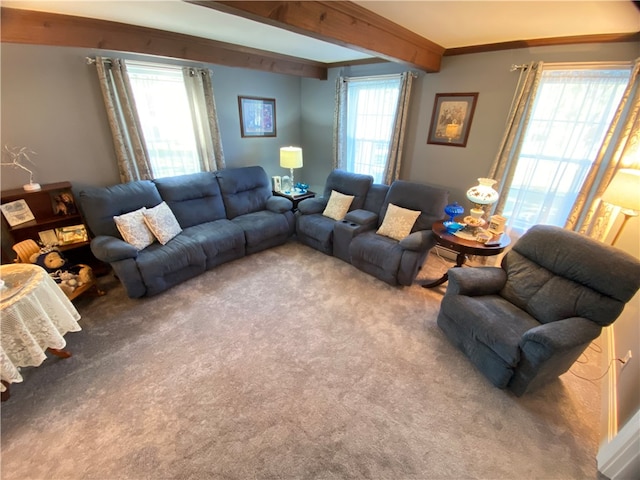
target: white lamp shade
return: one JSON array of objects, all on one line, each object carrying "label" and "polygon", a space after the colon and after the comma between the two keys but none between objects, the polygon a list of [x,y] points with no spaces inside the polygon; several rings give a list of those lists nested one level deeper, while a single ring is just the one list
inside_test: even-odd
[{"label": "white lamp shade", "polygon": [[621,207],[622,209],[636,211],[640,211],[640,170],[628,169],[620,169],[615,175],[602,196],[602,200],[610,204]]},{"label": "white lamp shade", "polygon": [[494,189],[492,187],[497,181],[489,178],[478,178],[479,185],[469,188],[466,194],[468,199],[472,202],[479,205],[489,205],[494,203],[498,200],[499,196],[498,192]]},{"label": "white lamp shade", "polygon": [[280,166],[284,168],[301,168],[303,165],[303,158],[302,149],[299,147],[293,147],[284,147],[280,148]]}]

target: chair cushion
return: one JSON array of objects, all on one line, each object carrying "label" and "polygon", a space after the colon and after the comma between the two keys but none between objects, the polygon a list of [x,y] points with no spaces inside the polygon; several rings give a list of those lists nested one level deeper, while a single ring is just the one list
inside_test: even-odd
[{"label": "chair cushion", "polygon": [[299,236],[304,236],[309,237],[317,241],[324,243],[330,242],[335,224],[335,220],[320,214],[312,214],[310,215],[302,215],[297,218],[296,231]]},{"label": "chair cushion", "polygon": [[331,172],[327,178],[323,195],[323,197],[328,198],[333,190],[346,195],[352,195],[354,198],[349,210],[359,209],[363,208],[369,189],[373,182],[373,177],[369,175],[358,174],[344,171],[345,170],[336,169]]},{"label": "chair cushion", "polygon": [[498,295],[471,297],[460,295],[444,295],[441,305],[441,310],[461,329],[471,332],[472,337],[492,350],[508,365],[515,367],[520,360],[520,353],[519,343],[523,334],[530,329],[541,325],[534,318]]},{"label": "chair cushion", "polygon": [[156,239],[144,220],[144,215],[145,207],[119,216],[114,216],[113,219],[115,221],[117,228],[125,242],[133,245],[136,249],[141,250],[152,244]]},{"label": "chair cushion", "polygon": [[342,220],[349,210],[354,198],[352,195],[346,195],[334,190],[331,193],[327,204],[322,214],[323,215],[337,221]]},{"label": "chair cushion", "polygon": [[418,217],[421,213],[420,211],[415,211],[399,207],[393,204],[389,204],[383,221],[376,234],[386,236],[399,241],[403,239],[409,235]]},{"label": "chair cushion", "polygon": [[272,196],[271,183],[264,169],[259,166],[250,166],[252,167],[229,168],[216,172],[216,176],[218,180],[224,203],[227,217],[230,220],[238,216],[266,209],[267,200]]}]

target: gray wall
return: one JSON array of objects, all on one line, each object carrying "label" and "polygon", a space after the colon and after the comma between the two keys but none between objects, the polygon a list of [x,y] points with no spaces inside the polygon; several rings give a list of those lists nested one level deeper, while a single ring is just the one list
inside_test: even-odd
[{"label": "gray wall", "polygon": [[[85,56],[96,56],[97,51],[86,49],[10,44],[3,43],[0,47],[1,59],[1,145],[27,146],[38,153],[33,158],[36,164],[34,182],[45,183],[69,180],[77,187],[85,185],[106,185],[119,183],[114,151],[101,93],[94,65],[86,65]],[[279,166],[279,147],[300,144],[300,80],[296,77],[210,65],[214,73],[214,87],[225,156],[228,167],[262,164],[269,175],[282,175],[287,172]],[[257,96],[276,99],[277,138],[241,138],[237,95]],[[28,181],[28,174],[24,171],[3,166],[0,170],[2,189],[19,188]]]}]

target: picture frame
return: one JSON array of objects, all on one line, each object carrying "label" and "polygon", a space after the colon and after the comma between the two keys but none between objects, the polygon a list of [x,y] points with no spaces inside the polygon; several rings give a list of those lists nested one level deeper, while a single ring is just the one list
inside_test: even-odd
[{"label": "picture frame", "polygon": [[0,208],[9,226],[12,227],[26,223],[35,220],[34,216],[28,205],[24,199],[20,199],[12,202],[6,203],[1,205]]},{"label": "picture frame", "polygon": [[462,147],[466,147],[478,97],[478,92],[473,93],[436,93],[433,109],[427,143],[433,144]]},{"label": "picture frame", "polygon": [[254,137],[277,137],[276,126],[276,101],[272,98],[268,98],[244,96],[238,96],[238,100],[241,134],[241,138]]}]

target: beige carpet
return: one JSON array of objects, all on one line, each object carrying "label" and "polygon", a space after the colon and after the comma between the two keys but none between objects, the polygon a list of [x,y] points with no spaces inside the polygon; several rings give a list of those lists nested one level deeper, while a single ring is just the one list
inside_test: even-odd
[{"label": "beige carpet", "polygon": [[[568,374],[541,391],[519,398],[491,386],[445,338],[435,321],[444,286],[433,290],[390,287],[341,261],[293,242],[222,266],[155,297],[141,300],[127,299],[121,286],[109,276],[101,279],[108,295],[78,301],[83,331],[66,335],[73,357],[65,360],[52,358],[38,368],[24,370],[25,383],[13,385],[11,399],[2,405],[2,479],[304,479],[308,478],[435,479],[570,479],[597,478],[595,457],[598,442],[599,386]],[[600,355],[589,349],[587,364],[573,366],[578,374],[597,377]],[[425,276],[448,265],[432,255]]]}]

